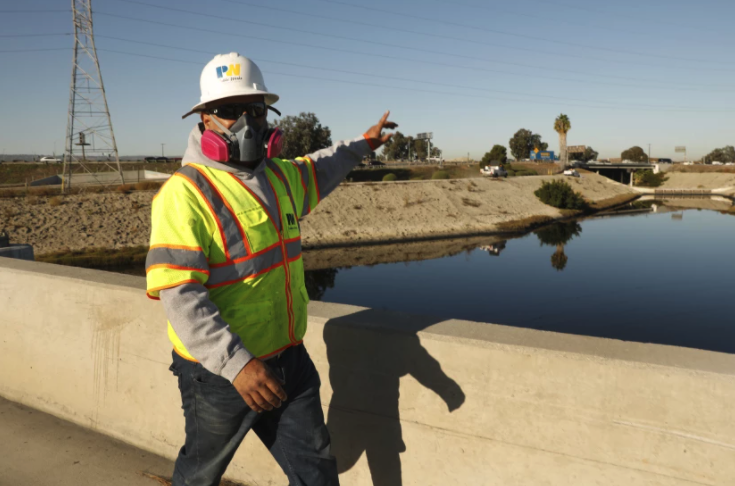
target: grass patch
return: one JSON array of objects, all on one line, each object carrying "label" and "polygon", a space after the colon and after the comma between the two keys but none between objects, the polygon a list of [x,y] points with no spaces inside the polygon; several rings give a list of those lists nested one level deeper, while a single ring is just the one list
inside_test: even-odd
[{"label": "grass patch", "polygon": [[537,170],[533,169],[517,164],[508,164],[504,166],[504,167],[507,172],[509,177],[534,176],[538,175]]},{"label": "grass patch", "polygon": [[397,180],[397,176],[393,173],[388,173],[382,178],[382,182],[392,182]]},{"label": "grass patch", "polygon": [[441,170],[433,173],[431,177],[432,180],[447,180],[451,179],[449,172]]},{"label": "grass patch", "polygon": [[119,249],[97,248],[88,248],[83,250],[71,251],[61,251],[36,256],[37,261],[62,265],[96,269],[107,269],[140,265],[143,268],[148,250],[147,246],[138,246]]}]

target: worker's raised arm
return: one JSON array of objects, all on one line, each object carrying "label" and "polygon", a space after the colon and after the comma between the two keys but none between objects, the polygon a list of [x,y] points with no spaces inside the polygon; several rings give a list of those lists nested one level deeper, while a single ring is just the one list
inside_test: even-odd
[{"label": "worker's raised arm", "polygon": [[386,112],[378,123],[366,131],[361,137],[348,141],[341,141],[330,147],[296,159],[292,163],[298,168],[303,192],[298,191],[305,195],[304,209],[299,216],[303,217],[315,208],[317,204],[337,187],[357,164],[361,162],[363,157],[378,149],[391,138],[393,134],[382,134],[383,129],[393,129],[397,127],[396,123],[388,121],[390,112]]}]

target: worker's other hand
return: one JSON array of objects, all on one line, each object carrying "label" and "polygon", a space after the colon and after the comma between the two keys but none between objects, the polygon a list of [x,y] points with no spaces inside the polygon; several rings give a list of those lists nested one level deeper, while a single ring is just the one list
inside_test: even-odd
[{"label": "worker's other hand", "polygon": [[233,384],[248,406],[255,412],[260,413],[281,407],[282,402],[286,400],[287,396],[277,377],[271,372],[267,365],[255,358],[247,363],[236,377]]},{"label": "worker's other hand", "polygon": [[398,124],[387,120],[391,111],[387,111],[378,123],[370,128],[365,134],[365,137],[368,141],[373,151],[377,150],[381,146],[390,140],[393,134],[382,134],[383,129],[394,129],[398,127]]}]

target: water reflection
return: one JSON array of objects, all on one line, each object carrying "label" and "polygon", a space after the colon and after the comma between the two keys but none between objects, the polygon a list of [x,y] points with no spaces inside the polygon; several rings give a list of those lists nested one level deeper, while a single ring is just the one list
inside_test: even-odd
[{"label": "water reflection", "polygon": [[541,246],[556,246],[556,251],[551,257],[551,265],[558,271],[564,271],[568,262],[568,258],[565,252],[565,245],[575,237],[581,235],[583,229],[578,222],[562,222],[550,225],[535,232]]},{"label": "water reflection", "polygon": [[484,246],[480,246],[479,249],[487,251],[490,256],[499,256],[502,251],[506,248],[507,241],[503,240],[503,241]]},{"label": "water reflection", "polygon": [[336,268],[331,268],[327,269],[305,271],[305,284],[310,300],[314,300],[321,301],[328,289],[334,288],[336,276],[339,270]]}]

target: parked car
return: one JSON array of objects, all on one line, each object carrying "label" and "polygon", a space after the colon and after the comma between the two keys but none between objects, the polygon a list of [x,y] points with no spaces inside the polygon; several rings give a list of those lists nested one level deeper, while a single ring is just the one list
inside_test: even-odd
[{"label": "parked car", "polygon": [[40,160],[40,162],[49,163],[59,163],[63,162],[63,160],[58,158],[52,157],[42,157]]},{"label": "parked car", "polygon": [[575,170],[565,170],[563,174],[566,176],[576,177],[578,178],[582,176]]},{"label": "parked car", "polygon": [[659,158],[658,161],[659,164],[672,164],[673,162],[673,160],[669,158]]},{"label": "parked car", "polygon": [[508,177],[508,172],[501,166],[485,166],[480,171],[481,175],[491,177],[497,178],[502,177]]},{"label": "parked car", "polygon": [[429,157],[425,160],[428,162],[438,163],[442,163],[443,162],[443,158],[441,157]]},{"label": "parked car", "polygon": [[711,165],[720,166],[724,165],[723,162],[717,161],[713,161],[711,164]]},{"label": "parked car", "polygon": [[735,162],[728,162],[724,164],[726,165],[724,166],[735,166]]}]

